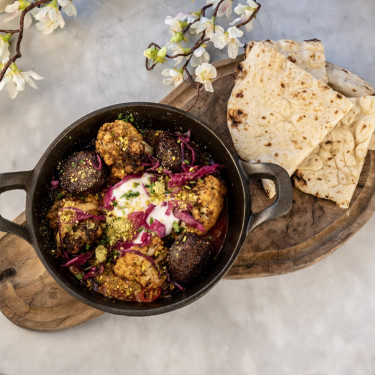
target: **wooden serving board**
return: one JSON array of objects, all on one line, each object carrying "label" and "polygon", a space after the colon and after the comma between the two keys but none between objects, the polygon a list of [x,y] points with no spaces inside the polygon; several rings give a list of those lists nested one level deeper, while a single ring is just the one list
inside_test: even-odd
[{"label": "wooden serving board", "polygon": [[[305,194],[295,189],[293,193],[293,205],[291,211],[283,217],[262,225],[249,234],[236,261],[225,277],[231,279],[258,277],[287,273],[312,265],[331,253],[361,228],[371,216],[375,208],[375,152],[371,150],[368,154],[358,186],[349,209],[345,210],[338,208],[334,203]],[[24,328],[43,331],[53,331],[72,327],[97,317],[104,313],[74,299],[59,287],[45,269],[31,246],[23,240],[13,235],[3,234],[0,238],[0,309],[9,320]],[[228,59],[215,64],[218,74],[214,84],[214,93],[201,92],[198,103],[191,112],[208,123],[222,138],[230,148],[234,150],[226,123],[226,105],[234,83],[233,77],[237,64],[243,57],[234,60]],[[332,77],[330,83],[337,90],[347,94],[353,92],[353,96],[375,94],[375,89],[352,73],[328,63],[327,68],[328,75]],[[196,92],[188,83],[183,83],[160,102],[185,109],[193,103]],[[250,187],[252,198],[252,210],[256,212],[270,204],[259,182],[253,182]],[[24,212],[15,221],[22,224],[25,220]]]}]

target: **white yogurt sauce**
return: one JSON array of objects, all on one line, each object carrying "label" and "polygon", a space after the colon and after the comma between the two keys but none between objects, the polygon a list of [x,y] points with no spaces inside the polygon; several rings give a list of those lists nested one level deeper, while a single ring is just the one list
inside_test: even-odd
[{"label": "white yogurt sauce", "polygon": [[[158,221],[165,225],[166,235],[171,234],[173,223],[179,221],[171,211],[170,215],[165,215],[169,205],[162,206],[162,202],[157,202],[153,201],[152,197],[147,194],[143,185],[147,185],[151,184],[150,178],[155,176],[149,173],[145,173],[141,177],[132,179],[125,182],[115,189],[113,190],[112,195],[114,197],[117,204],[114,206],[113,213],[114,216],[121,217],[126,216],[133,212],[141,211],[145,211],[148,207],[150,203],[154,204],[155,206],[151,213],[148,216],[147,223],[150,224],[151,219]],[[137,243],[141,243],[140,239],[143,232],[140,232],[134,242]],[[169,194],[165,194],[164,202],[168,202],[170,198]]]}]

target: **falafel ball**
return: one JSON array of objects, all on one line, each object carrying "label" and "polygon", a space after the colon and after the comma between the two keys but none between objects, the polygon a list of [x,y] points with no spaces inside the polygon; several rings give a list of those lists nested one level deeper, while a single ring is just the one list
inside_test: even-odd
[{"label": "falafel ball", "polygon": [[[181,144],[176,135],[169,133],[164,132],[159,134],[154,142],[154,149],[156,157],[159,159],[162,166],[167,169],[174,173],[178,173],[182,171],[181,167],[182,161],[183,163],[182,157]],[[206,160],[204,154],[197,145],[193,142],[189,142],[189,148],[185,144],[184,151],[184,162],[190,166],[193,162],[193,156],[192,149],[194,152],[194,165],[201,165],[206,164]]]},{"label": "falafel ball", "polygon": [[168,257],[168,270],[172,279],[185,286],[193,283],[202,276],[209,261],[212,252],[212,248],[210,242],[195,234],[189,232],[180,235],[170,249]]},{"label": "falafel ball", "polygon": [[99,155],[90,151],[80,151],[74,153],[62,164],[61,187],[74,195],[90,193],[94,193],[100,190],[106,184],[107,171],[105,166],[101,162]]},{"label": "falafel ball", "polygon": [[141,134],[137,131],[133,125],[122,120],[117,120],[111,123],[106,123],[99,129],[96,142],[96,150],[104,160],[104,161],[111,169],[111,177],[121,179],[130,174],[140,172],[145,168],[141,164],[148,161],[147,153],[152,153],[152,149],[148,144],[144,142]]}]

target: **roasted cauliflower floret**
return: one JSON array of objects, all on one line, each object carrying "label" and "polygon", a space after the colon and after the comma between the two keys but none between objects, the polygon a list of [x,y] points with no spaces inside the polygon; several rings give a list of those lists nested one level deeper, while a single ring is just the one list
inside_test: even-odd
[{"label": "roasted cauliflower floret", "polygon": [[94,218],[81,219],[81,213],[99,216],[99,201],[97,197],[93,195],[88,195],[85,199],[80,199],[66,198],[56,202],[51,208],[46,216],[50,223],[50,227],[56,230],[56,241],[59,246],[69,253],[74,254],[87,250],[87,246],[93,245],[101,238],[103,231],[99,221]]},{"label": "roasted cauliflower floret", "polygon": [[142,163],[147,162],[148,158],[147,154],[152,152],[152,148],[143,141],[143,137],[135,128],[132,124],[121,120],[117,120],[111,123],[106,123],[99,129],[96,142],[96,152],[102,157],[104,161],[111,169],[111,177],[121,179],[128,174],[136,173],[144,169]]},{"label": "roasted cauliflower floret", "polygon": [[95,278],[95,281],[99,284],[98,288],[98,292],[106,297],[121,300],[135,300],[134,293],[140,289],[140,286],[135,283],[132,283],[114,274],[111,269],[107,268],[103,271],[105,272]]},{"label": "roasted cauliflower floret", "polygon": [[[226,193],[226,187],[223,181],[211,175],[207,175],[203,180],[199,180],[192,191],[194,199],[189,202],[193,205],[191,212],[194,218],[200,222],[207,231],[214,226],[223,208],[224,200],[224,196]],[[195,231],[199,234],[202,232]]]},{"label": "roasted cauliflower floret", "polygon": [[123,256],[118,259],[113,269],[115,274],[124,278],[130,282],[136,281],[143,287],[152,288],[156,288],[161,287],[163,281],[154,265],[149,260],[144,257],[134,253],[128,252]]}]

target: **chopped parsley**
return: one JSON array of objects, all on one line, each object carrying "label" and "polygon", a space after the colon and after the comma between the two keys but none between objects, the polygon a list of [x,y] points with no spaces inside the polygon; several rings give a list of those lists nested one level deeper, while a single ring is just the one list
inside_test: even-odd
[{"label": "chopped parsley", "polygon": [[185,228],[179,226],[177,222],[175,222],[177,221],[173,222],[172,227],[175,233],[178,234],[182,233],[183,232]]},{"label": "chopped parsley", "polygon": [[132,113],[124,116],[124,114],[120,113],[118,116],[118,120],[125,120],[123,121],[133,123],[134,121],[134,117]]},{"label": "chopped parsley", "polygon": [[151,182],[153,183],[143,185],[147,188],[151,190],[150,191],[153,195],[154,191],[155,182]]},{"label": "chopped parsley", "polygon": [[115,208],[118,204],[118,202],[117,201],[113,201],[112,204]]},{"label": "chopped parsley", "polygon": [[150,224],[153,224],[154,222],[154,218],[151,217],[150,220]]},{"label": "chopped parsley", "polygon": [[88,244],[85,245],[86,250],[89,250],[90,249],[90,245]]},{"label": "chopped parsley", "polygon": [[141,183],[134,182],[133,185],[134,188],[138,187],[140,184]]},{"label": "chopped parsley", "polygon": [[142,226],[140,227],[136,230],[138,233],[139,233],[143,231],[144,227]]},{"label": "chopped parsley", "polygon": [[82,280],[83,279],[83,275],[79,273],[75,274],[75,276],[78,280]]},{"label": "chopped parsley", "polygon": [[57,199],[59,200],[65,196],[66,195],[62,192],[59,192],[57,195]]},{"label": "chopped parsley", "polygon": [[120,198],[124,198],[128,199],[139,196],[140,194],[140,192],[135,192],[131,190],[123,194]]}]

